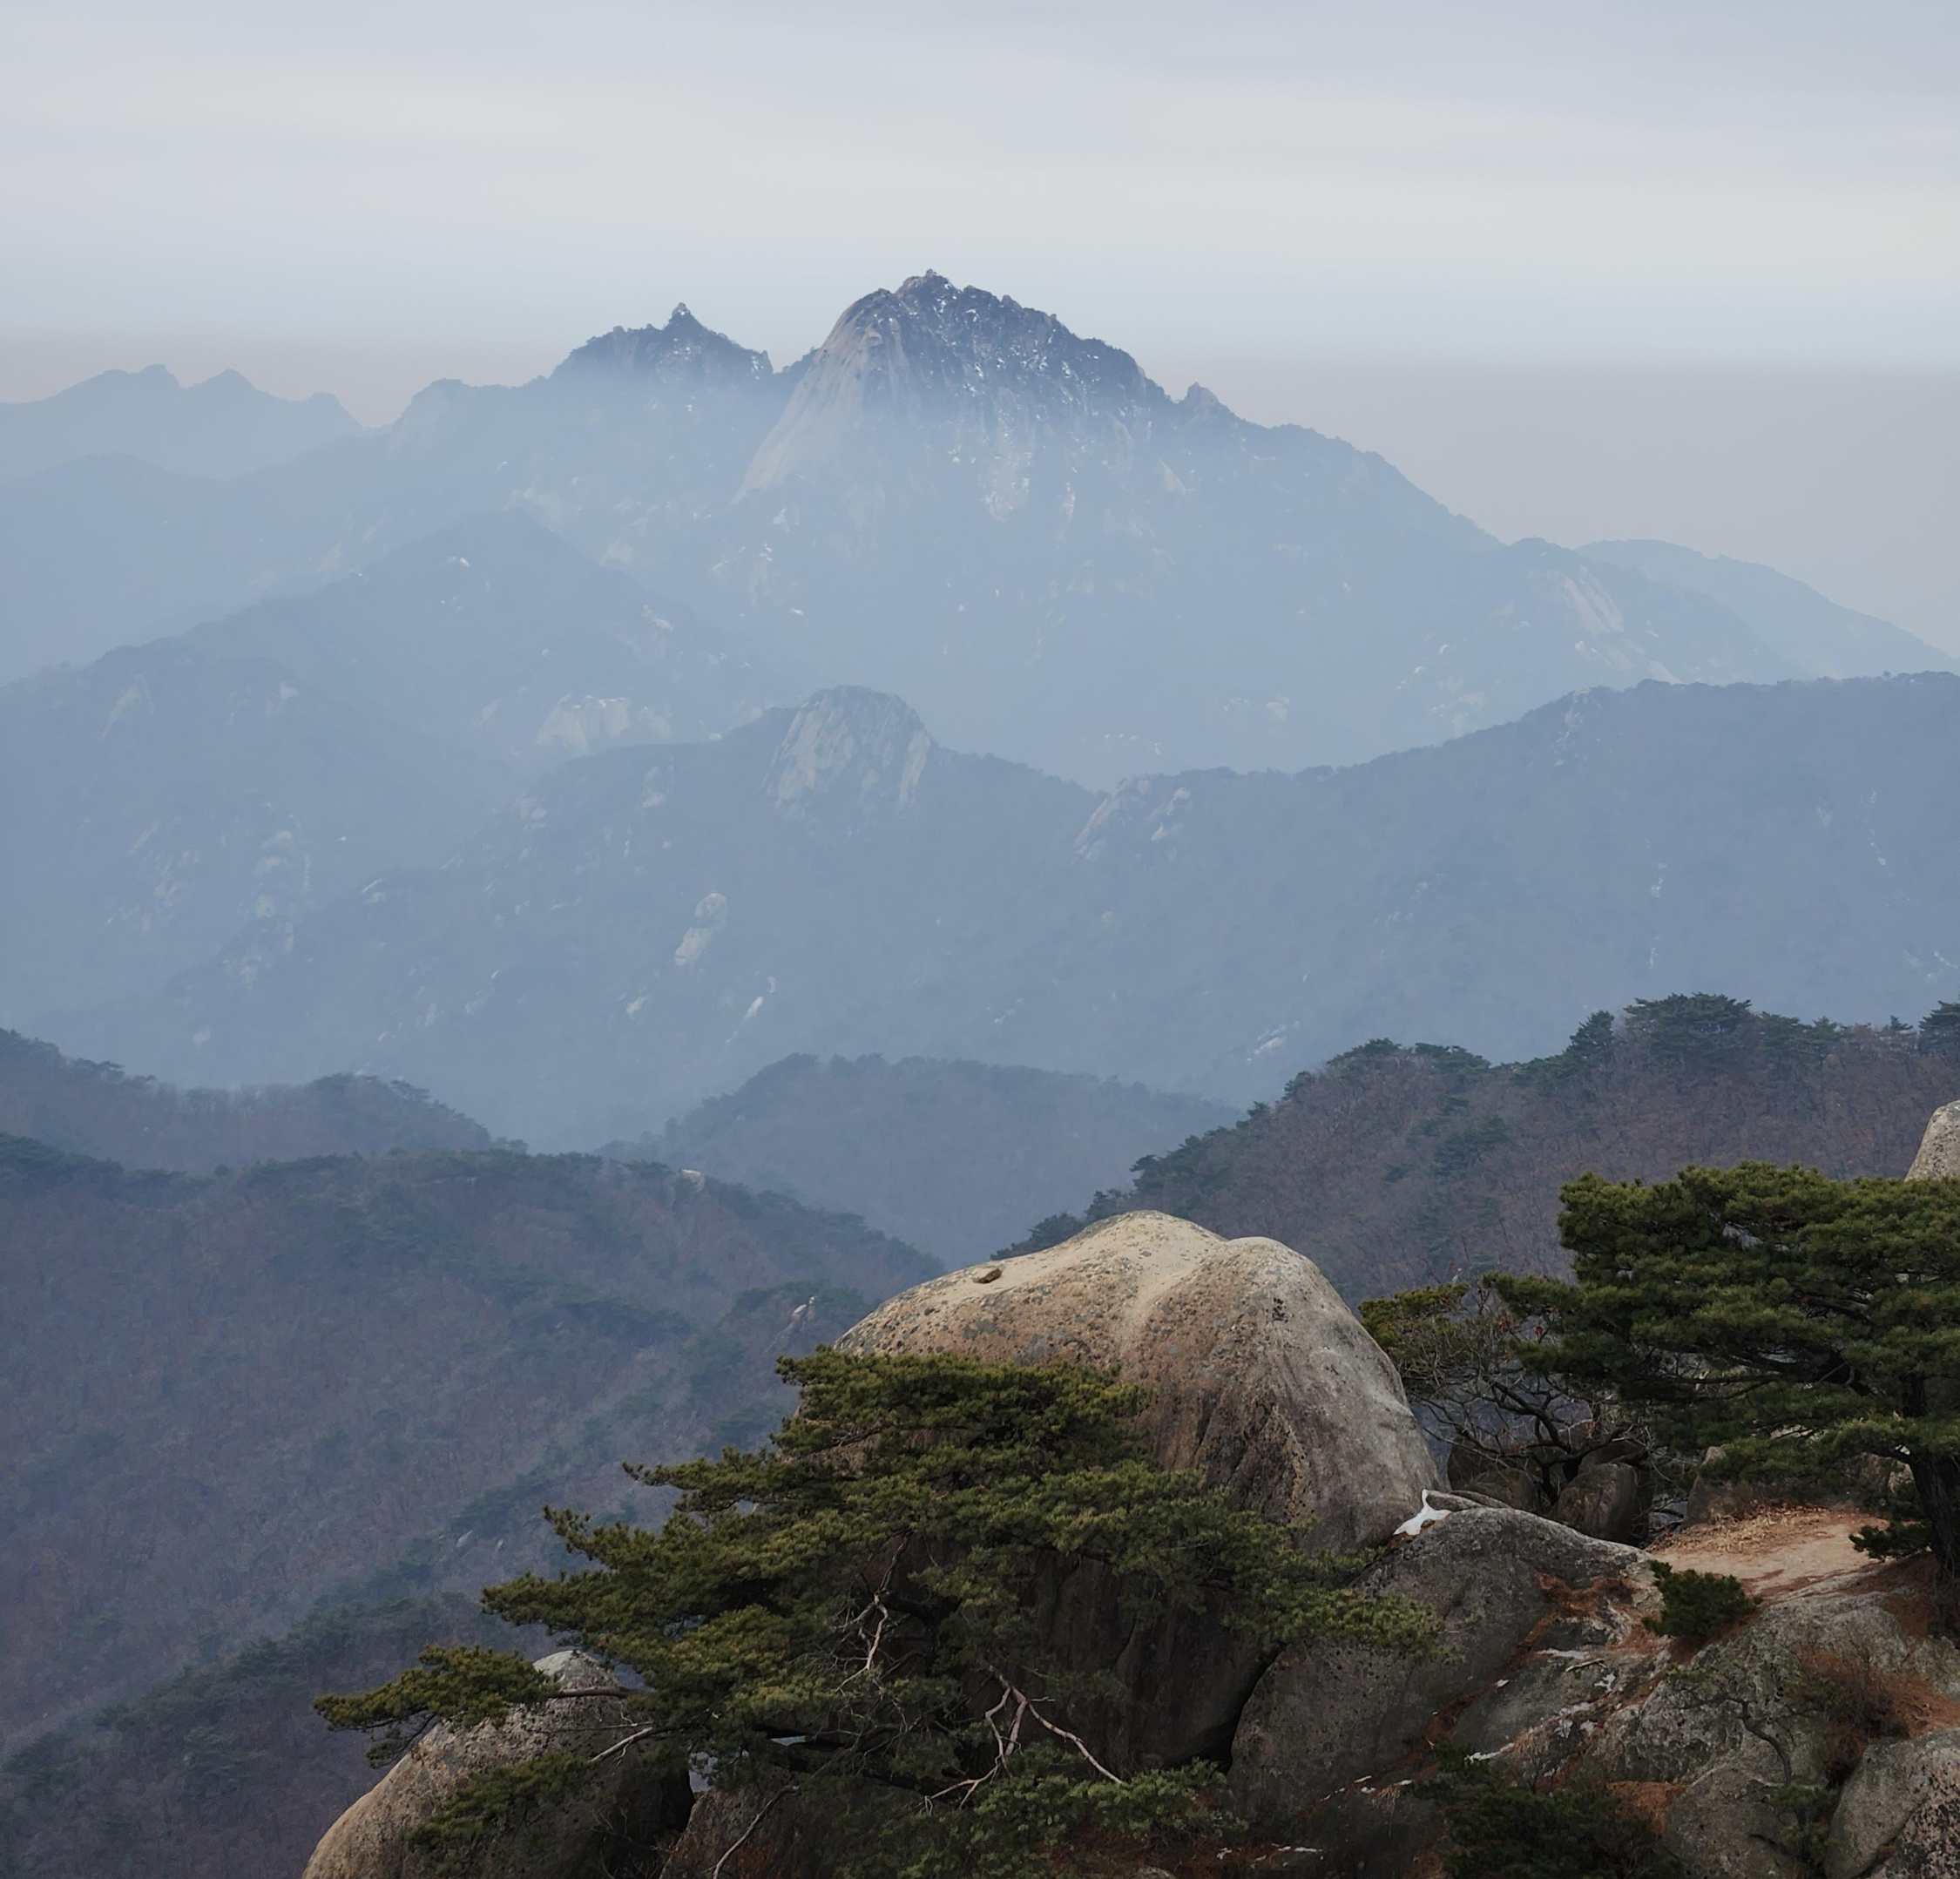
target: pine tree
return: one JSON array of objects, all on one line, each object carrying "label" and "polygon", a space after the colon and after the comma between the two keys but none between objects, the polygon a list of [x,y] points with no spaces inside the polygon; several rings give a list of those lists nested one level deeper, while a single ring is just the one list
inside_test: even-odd
[{"label": "pine tree", "polygon": [[1960,1619],[1960,1181],[1831,1180],[1812,1171],[1751,1162],[1724,1171],[1694,1167],[1653,1186],[1584,1177],[1562,1190],[1561,1240],[1573,1256],[1573,1282],[1507,1278],[1503,1290],[1517,1307],[1545,1312],[1551,1332],[1531,1354],[1545,1375],[1581,1378],[1652,1413],[1659,1435],[1683,1447],[1721,1446],[1723,1472],[1767,1479],[1801,1477],[1851,1457],[1879,1457],[1910,1470],[1919,1528],[1936,1562],[1941,1604],[1950,1623]]},{"label": "pine tree", "polygon": [[[1055,1845],[1087,1835],[1103,1848],[1225,1826],[1205,1801],[1214,1771],[1112,1767],[1077,1728],[1077,1707],[1112,1693],[1110,1666],[1065,1661],[1034,1614],[1057,1572],[1092,1562],[1114,1580],[1125,1614],[1139,1620],[1177,1605],[1213,1611],[1268,1648],[1315,1632],[1420,1651],[1434,1620],[1418,1607],[1350,1590],[1359,1564],[1308,1554],[1287,1530],[1237,1508],[1193,1474],[1166,1471],[1148,1453],[1135,1420],[1146,1395],[1094,1369],[985,1364],[954,1356],[846,1355],[826,1349],[780,1368],[801,1390],[801,1406],[762,1450],[629,1473],[679,1498],[659,1531],[550,1512],[567,1546],[595,1569],[548,1579],[531,1574],[485,1592],[486,1608],[517,1625],[544,1625],[640,1681],[629,1703],[631,1752],[715,1767],[720,1784],[794,1781],[808,1803],[828,1793],[840,1809],[872,1788],[887,1801],[866,1826],[865,1873],[1009,1874],[1044,1871]],[[432,1723],[492,1720],[509,1705],[558,1700],[517,1653],[435,1651],[389,1686],[317,1704],[332,1727],[368,1730],[392,1754]]]}]

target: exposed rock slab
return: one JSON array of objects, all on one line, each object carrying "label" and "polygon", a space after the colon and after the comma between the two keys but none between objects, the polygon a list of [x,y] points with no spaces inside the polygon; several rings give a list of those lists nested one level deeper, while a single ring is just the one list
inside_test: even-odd
[{"label": "exposed rock slab", "polygon": [[1960,1179],[1960,1100],[1943,1105],[1933,1113],[1907,1178],[1923,1179]]},{"label": "exposed rock slab", "polygon": [[1500,1694],[1499,1681],[1526,1643],[1557,1617],[1557,1588],[1617,1582],[1625,1592],[1618,1620],[1574,1619],[1549,1663],[1557,1674],[1522,1702],[1501,1703],[1472,1724],[1477,1749],[1490,1754],[1571,1704],[1564,1680],[1586,1645],[1621,1642],[1630,1627],[1634,1605],[1654,1603],[1651,1571],[1635,1549],[1597,1540],[1543,1518],[1508,1509],[1473,1508],[1456,1512],[1398,1546],[1364,1576],[1363,1589],[1405,1597],[1436,1611],[1443,1623],[1440,1651],[1418,1659],[1346,1643],[1312,1640],[1286,1650],[1261,1678],[1244,1711],[1234,1738],[1230,1788],[1233,1808],[1261,1832],[1285,1837],[1316,1807],[1348,1785],[1400,1769],[1432,1739],[1438,1718],[1458,1711],[1482,1693]]},{"label": "exposed rock slab", "polygon": [[1168,1468],[1196,1468],[1243,1506],[1302,1529],[1305,1544],[1341,1551],[1382,1543],[1439,1478],[1392,1366],[1312,1261],[1271,1239],[1225,1240],[1191,1221],[1142,1211],[1103,1221],[1052,1249],[952,1273],[898,1294],[839,1340],[845,1350],[956,1351],[986,1361],[1113,1367],[1153,1392],[1145,1419],[1159,1460]]},{"label": "exposed rock slab", "polygon": [[[598,1756],[632,1733],[621,1705],[602,1693],[619,1688],[604,1667],[575,1651],[560,1651],[537,1662],[565,1691],[597,1693],[514,1711],[504,1723],[458,1733],[439,1726],[421,1740],[328,1828],[306,1867],[303,1879],[428,1879],[436,1869],[434,1856],[410,1843],[410,1835],[475,1776],[555,1751]],[[590,1788],[541,1808],[486,1851],[473,1870],[476,1879],[574,1879],[599,1869],[598,1861],[633,1848],[652,1855],[678,1830],[687,1814],[686,1779],[655,1768],[627,1754],[596,1764]]]},{"label": "exposed rock slab", "polygon": [[[1904,1874],[1910,1867],[1895,1863],[1945,1817],[1951,1849],[1947,1871],[1960,1873],[1960,1730],[1949,1730],[1911,1740],[1876,1743],[1867,1749],[1844,1788],[1833,1815],[1825,1859],[1826,1879],[1862,1879],[1891,1848],[1895,1857],[1885,1862],[1885,1871]],[[1909,1846],[1897,1846],[1904,1835]]]}]

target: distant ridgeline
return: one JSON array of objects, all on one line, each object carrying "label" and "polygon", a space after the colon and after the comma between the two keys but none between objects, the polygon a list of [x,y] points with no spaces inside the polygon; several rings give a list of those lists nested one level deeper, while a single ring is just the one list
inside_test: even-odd
[{"label": "distant ridgeline", "polygon": [[1905,1173],[1932,1109],[1960,1096],[1960,1004],[1944,1003],[1916,1026],[1848,1027],[1754,1011],[1748,1001],[1700,992],[1636,1002],[1620,1015],[1593,1013],[1557,1057],[1500,1066],[1456,1047],[1373,1040],[1293,1079],[1277,1103],[1257,1105],[1239,1122],[1137,1163],[1131,1188],[1097,1193],[1083,1213],[1043,1220],[1011,1253],[1057,1244],[1090,1220],[1140,1207],[1181,1214],[1229,1236],[1269,1235],[1312,1257],[1350,1300],[1491,1267],[1549,1271],[1563,1266],[1555,1226],[1560,1184],[1589,1169],[1610,1179],[1665,1179],[1688,1164],[1726,1166],[1747,1159],[1812,1166],[1832,1176]]},{"label": "distant ridgeline", "polygon": [[407,1083],[341,1074],[299,1086],[278,1085],[235,1091],[172,1088],[152,1078],[126,1074],[116,1065],[70,1058],[49,1044],[0,1029],[0,1133],[30,1137],[60,1149],[139,1167],[162,1167],[197,1172],[326,1154],[372,1152],[390,1149],[489,1149],[493,1139],[481,1125]]}]

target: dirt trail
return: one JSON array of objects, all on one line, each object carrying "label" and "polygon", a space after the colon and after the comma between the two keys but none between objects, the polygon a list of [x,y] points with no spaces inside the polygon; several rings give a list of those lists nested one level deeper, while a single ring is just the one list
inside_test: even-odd
[{"label": "dirt trail", "polygon": [[1674,1568],[1732,1575],[1759,1597],[1774,1597],[1849,1573],[1875,1568],[1876,1563],[1853,1549],[1849,1535],[1874,1517],[1850,1508],[1767,1507],[1741,1517],[1684,1528],[1652,1547],[1653,1554]]}]

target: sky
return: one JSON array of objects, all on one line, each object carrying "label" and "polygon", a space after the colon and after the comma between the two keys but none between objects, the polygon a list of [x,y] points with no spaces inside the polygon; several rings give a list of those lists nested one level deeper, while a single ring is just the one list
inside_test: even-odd
[{"label": "sky", "polygon": [[0,398],[37,396],[96,369],[163,361],[187,378],[232,365],[281,393],[334,389],[365,421],[384,421],[429,377],[511,380],[546,368],[589,333],[663,318],[675,301],[782,362],[807,349],[856,294],[929,267],[1038,306],[1132,351],[1159,377],[1199,376],[1251,415],[1350,435],[1501,533],[1654,534],[1761,558],[1787,540],[1847,599],[1960,644],[1960,568],[1903,526],[1906,511],[1950,517],[1960,486],[1937,433],[1960,386],[1960,6],[1912,0],[1612,4],[1590,0],[978,3],[635,0],[341,0],[332,7],[267,0],[0,0]]}]

